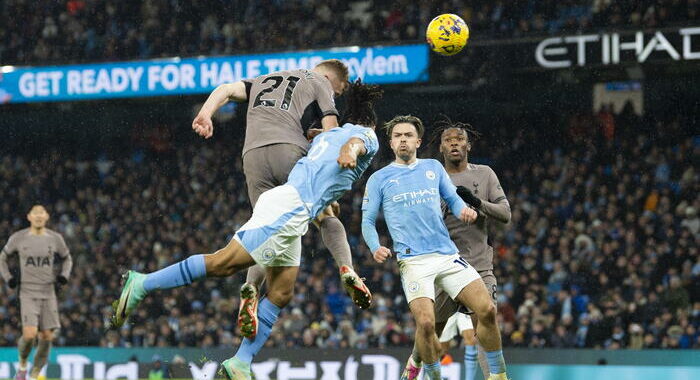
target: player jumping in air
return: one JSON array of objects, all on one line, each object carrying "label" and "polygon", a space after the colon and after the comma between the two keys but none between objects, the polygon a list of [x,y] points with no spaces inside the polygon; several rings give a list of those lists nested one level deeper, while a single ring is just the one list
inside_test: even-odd
[{"label": "player jumping in air", "polygon": [[265,268],[269,288],[266,296],[260,303],[258,314],[260,324],[255,338],[245,338],[235,356],[222,364],[224,372],[229,379],[251,379],[250,365],[255,354],[262,348],[268,337],[282,307],[286,306],[291,298],[301,259],[301,237],[306,233],[309,223],[333,202],[340,198],[362,174],[368,167],[378,148],[378,143],[374,130],[376,119],[372,102],[381,96],[380,88],[357,82],[350,87],[344,126],[317,135],[307,156],[299,160],[292,170],[286,183],[263,193],[254,208],[251,219],[239,229],[227,246],[210,255],[194,255],[185,260],[153,273],[145,274],[129,271],[119,300],[115,302],[114,326],[121,326],[149,292],[160,289],[168,289],[186,285],[206,277],[227,277],[258,263]]},{"label": "player jumping in air", "polygon": [[[57,302],[54,284],[65,285],[70,274],[72,266],[72,258],[63,238],[60,234],[45,227],[50,217],[43,205],[34,205],[27,216],[31,227],[13,233],[0,254],[0,274],[11,288],[19,287],[22,333],[18,343],[19,359],[19,367],[16,374],[15,380],[25,380],[27,375],[27,360],[38,333],[39,339],[30,376],[32,380],[37,378],[48,359],[54,332],[60,325]],[[12,276],[7,263],[8,256],[19,255],[20,271],[20,279]],[[60,274],[55,276],[53,271],[54,259],[57,253],[63,260]]]},{"label": "player jumping in air", "polygon": [[[333,59],[320,62],[311,70],[292,70],[277,72],[217,87],[211,94],[193,122],[193,129],[203,137],[210,138],[213,134],[212,114],[229,101],[248,102],[246,135],[243,151],[243,167],[251,206],[255,207],[259,197],[262,193],[286,182],[289,174],[296,162],[307,153],[309,143],[302,129],[312,121],[320,120],[322,129],[309,129],[309,137],[338,126],[337,112],[333,96],[340,96],[347,86],[348,69],[341,61]],[[339,267],[342,283],[356,304],[362,308],[368,308],[371,302],[371,294],[353,268],[350,248],[344,227],[330,206],[316,224],[320,230],[322,239]],[[252,339],[257,332],[258,325],[257,320],[258,295],[265,278],[265,270],[258,264],[248,270],[246,282],[242,287],[238,322],[242,335]]]},{"label": "player jumping in air", "polygon": [[378,211],[382,209],[398,256],[403,288],[411,311],[416,321],[416,345],[426,374],[431,379],[441,379],[439,357],[440,347],[436,333],[434,305],[436,287],[440,288],[458,303],[472,309],[479,317],[478,333],[493,371],[490,380],[506,379],[505,364],[501,350],[501,340],[496,321],[496,309],[483,282],[476,271],[464,258],[460,257],[457,248],[450,238],[444,222],[440,199],[444,199],[453,215],[466,224],[476,220],[478,212],[467,206],[459,196],[446,171],[438,161],[429,159],[417,159],[416,155],[423,133],[423,125],[419,118],[411,116],[397,116],[385,125],[391,140],[391,147],[397,157],[394,162],[376,172],[369,178],[363,203],[363,214],[362,227],[363,235],[376,261],[382,263],[393,255],[392,251],[380,245],[375,223]]},{"label": "player jumping in air", "polygon": [[[459,249],[461,256],[477,270],[485,284],[493,302],[496,306],[497,282],[493,272],[493,248],[487,243],[488,235],[487,226],[490,221],[509,223],[511,216],[510,205],[495,173],[489,166],[470,164],[467,159],[472,148],[469,134],[476,135],[470,125],[447,120],[439,124],[437,132],[440,139],[440,150],[446,171],[457,188],[457,192],[466,202],[480,212],[475,225],[467,226],[450,215],[445,215],[445,222],[451,237]],[[458,310],[460,305],[451,300],[445,292],[438,292],[435,305],[436,311],[436,329],[444,350],[449,346],[448,342],[457,334],[462,334],[465,344],[465,358],[466,380],[474,380],[476,373],[477,343],[474,326],[478,321],[476,314],[470,317]],[[413,353],[407,364],[404,374],[406,379],[413,380],[420,370],[420,360],[415,346]],[[479,346],[479,359],[484,378],[488,378],[490,369],[482,347]]]}]

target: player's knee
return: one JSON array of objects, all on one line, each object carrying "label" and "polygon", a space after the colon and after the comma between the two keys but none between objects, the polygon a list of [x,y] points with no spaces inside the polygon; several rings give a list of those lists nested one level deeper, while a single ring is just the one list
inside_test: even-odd
[{"label": "player's knee", "polygon": [[236,259],[234,251],[230,247],[226,247],[212,254],[205,256],[207,275],[217,277],[229,276],[234,274],[243,269],[244,269]]},{"label": "player's knee", "polygon": [[476,337],[474,333],[474,330],[466,330],[464,334],[463,333],[464,344],[469,346],[473,346],[476,345]]},{"label": "player's knee", "polygon": [[491,302],[487,302],[481,307],[476,310],[477,317],[480,323],[491,324],[495,324],[496,320],[496,312],[497,314],[496,306]]},{"label": "player's knee", "polygon": [[52,341],[53,339],[53,332],[49,330],[50,331],[44,331],[40,332],[39,340],[49,341]]},{"label": "player's knee", "polygon": [[26,331],[24,332],[23,332],[22,336],[25,341],[33,340],[36,338],[37,334],[37,332],[35,331]]},{"label": "player's knee", "polygon": [[293,289],[275,289],[269,291],[267,295],[268,299],[277,306],[282,307],[286,306],[291,300],[293,296]]},{"label": "player's knee", "polygon": [[434,334],[435,334],[435,327],[434,322],[435,321],[430,318],[421,318],[421,319],[417,321],[417,327],[421,332],[424,336],[430,336]]},{"label": "player's knee", "polygon": [[449,343],[441,343],[440,346],[438,354],[439,357],[442,357],[448,352],[449,348]]}]

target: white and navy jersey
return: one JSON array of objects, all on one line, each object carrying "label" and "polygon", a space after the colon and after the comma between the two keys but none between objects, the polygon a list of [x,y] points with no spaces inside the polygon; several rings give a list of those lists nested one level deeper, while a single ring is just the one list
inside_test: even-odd
[{"label": "white and navy jersey", "polygon": [[455,216],[459,216],[467,204],[456,194],[456,189],[440,162],[430,159],[420,159],[409,165],[393,163],[374,173],[368,181],[363,202],[363,217],[362,226],[363,236],[371,251],[376,251],[380,245],[374,222],[381,208],[394,244],[393,248],[400,259],[427,254],[436,253],[453,255],[459,251],[450,238],[448,231],[444,222],[440,199],[444,199]]},{"label": "white and navy jersey", "polygon": [[[351,189],[353,183],[358,180],[369,166],[379,147],[377,136],[372,129],[357,125],[347,123],[340,127],[334,128],[315,137],[307,156],[299,160],[290,173],[287,183],[297,189],[303,201],[309,209],[309,213],[312,219],[331,203],[341,197],[345,191]],[[337,162],[341,147],[352,138],[358,138],[363,140],[367,153],[358,157],[356,167],[352,169],[342,169]]]}]

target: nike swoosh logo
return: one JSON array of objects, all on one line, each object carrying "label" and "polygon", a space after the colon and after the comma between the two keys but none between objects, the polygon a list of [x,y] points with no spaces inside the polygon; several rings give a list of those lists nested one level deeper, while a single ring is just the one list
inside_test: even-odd
[{"label": "nike swoosh logo", "polygon": [[124,305],[122,309],[121,316],[122,320],[126,318],[126,308],[128,304],[129,297],[131,292],[131,288],[128,288],[126,296],[124,300]]}]

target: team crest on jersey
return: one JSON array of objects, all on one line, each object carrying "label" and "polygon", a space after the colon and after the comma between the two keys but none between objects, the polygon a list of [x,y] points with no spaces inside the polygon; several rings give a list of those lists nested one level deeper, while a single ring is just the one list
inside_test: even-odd
[{"label": "team crest on jersey", "polygon": [[263,250],[262,255],[264,261],[269,261],[273,259],[275,255],[274,256],[274,252],[271,248],[267,248]]},{"label": "team crest on jersey", "polygon": [[414,281],[413,281],[409,283],[407,288],[410,293],[414,293],[418,291],[420,288],[420,284]]},{"label": "team crest on jersey", "polygon": [[435,173],[433,171],[429,170],[427,171],[426,172],[426,177],[431,180],[434,180],[436,177]]}]

